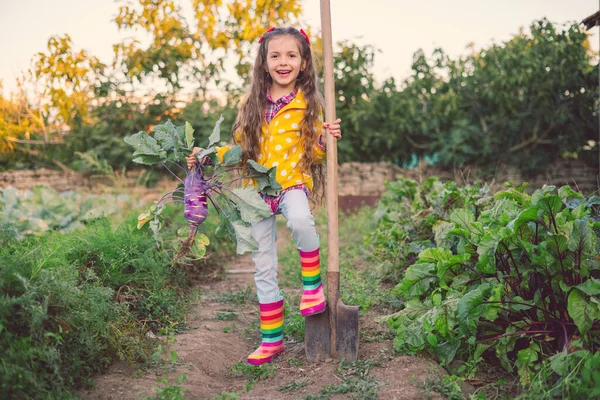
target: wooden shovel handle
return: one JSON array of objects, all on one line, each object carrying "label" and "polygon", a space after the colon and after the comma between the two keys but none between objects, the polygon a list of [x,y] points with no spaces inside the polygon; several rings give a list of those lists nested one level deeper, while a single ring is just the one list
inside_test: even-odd
[{"label": "wooden shovel handle", "polygon": [[[338,183],[337,140],[326,131],[327,157],[327,178],[326,199],[328,218],[328,271],[333,272],[339,272],[338,216],[338,192],[337,194]],[[334,69],[330,5],[330,0],[321,0],[320,4],[323,54],[324,76],[325,121],[331,123],[336,120],[335,99]],[[329,291],[338,289],[329,287]]]}]

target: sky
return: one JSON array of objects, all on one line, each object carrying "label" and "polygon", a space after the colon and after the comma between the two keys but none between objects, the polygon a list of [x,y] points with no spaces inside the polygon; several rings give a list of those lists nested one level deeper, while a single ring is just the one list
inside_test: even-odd
[{"label": "sky", "polygon": [[[508,40],[523,27],[527,30],[532,21],[545,17],[555,23],[578,22],[600,9],[599,0],[422,0],[418,1],[396,0],[330,0],[331,6],[333,41],[349,40],[360,45],[371,45],[380,50],[375,59],[373,72],[378,83],[392,76],[400,81],[409,76],[413,53],[422,48],[427,55],[440,46],[453,59],[467,53],[466,46],[472,42],[477,49]],[[84,48],[104,62],[111,63],[113,56],[112,45],[132,34],[119,32],[113,20],[118,11],[119,2],[115,0],[0,0],[0,78],[5,96],[16,88],[15,77],[28,68],[35,53],[45,51],[48,38],[53,35],[69,33],[76,49]],[[320,0],[302,0],[304,11],[302,19],[316,34],[320,27]],[[599,26],[590,30],[592,49],[599,50]],[[183,4],[191,0],[176,0]]]}]

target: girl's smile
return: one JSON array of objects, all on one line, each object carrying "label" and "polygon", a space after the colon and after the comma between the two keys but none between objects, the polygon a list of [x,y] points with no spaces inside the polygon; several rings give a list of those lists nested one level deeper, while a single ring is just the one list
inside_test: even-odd
[{"label": "girl's smile", "polygon": [[275,100],[292,91],[295,89],[296,80],[299,74],[306,66],[306,62],[301,58],[300,47],[296,38],[290,35],[282,35],[271,39],[268,43],[266,69],[273,81],[270,90],[271,95]]}]

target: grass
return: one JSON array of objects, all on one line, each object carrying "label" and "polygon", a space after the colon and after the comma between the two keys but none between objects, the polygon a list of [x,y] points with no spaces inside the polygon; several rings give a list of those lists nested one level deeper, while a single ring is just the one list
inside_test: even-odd
[{"label": "grass", "polygon": [[[380,281],[377,277],[374,266],[365,261],[367,252],[364,242],[365,234],[374,228],[372,218],[373,210],[369,208],[363,208],[354,213],[340,215],[338,228],[339,250],[340,289],[342,300],[347,304],[360,306],[363,312],[376,305],[386,303],[388,299],[384,292],[380,291]],[[287,240],[279,254],[279,262],[281,271],[279,279],[280,286],[302,289],[300,260],[293,240]],[[319,208],[314,214],[317,231],[320,237],[321,272],[324,276],[327,271],[327,216],[325,208]],[[282,226],[285,222],[282,218],[278,225]]]},{"label": "grass", "polygon": [[208,300],[221,303],[231,303],[237,305],[241,305],[245,304],[250,301],[257,301],[256,295],[254,293],[254,289],[249,285],[245,291],[232,292],[230,289],[225,293],[221,293],[210,297]]},{"label": "grass", "polygon": [[302,379],[296,380],[291,382],[287,384],[278,386],[277,390],[281,392],[292,392],[297,391],[303,388],[307,385],[308,381],[307,377]]},{"label": "grass", "polygon": [[215,312],[216,316],[215,317],[216,320],[227,321],[237,319],[239,313],[233,310],[229,309],[220,309]]},{"label": "grass", "polygon": [[248,379],[245,390],[248,392],[254,387],[255,383],[259,381],[267,378],[274,375],[276,372],[276,365],[271,363],[264,364],[256,366],[249,364],[244,361],[240,361],[231,368],[231,372],[232,376],[237,377],[245,377]]},{"label": "grass", "polygon": [[303,398],[305,400],[325,400],[329,399],[335,394],[345,394],[354,399],[367,400],[376,399],[378,389],[382,384],[368,374],[373,366],[381,366],[381,362],[377,360],[357,360],[350,363],[341,361],[335,373],[342,379],[342,383],[338,385],[330,385],[325,387],[317,394],[308,396]]}]

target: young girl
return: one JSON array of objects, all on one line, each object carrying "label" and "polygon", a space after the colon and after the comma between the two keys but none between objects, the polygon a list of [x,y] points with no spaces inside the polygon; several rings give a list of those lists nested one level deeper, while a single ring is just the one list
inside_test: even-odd
[{"label": "young girl", "polygon": [[[243,146],[243,163],[250,159],[268,168],[276,166],[278,183],[283,187],[277,196],[261,195],[272,210],[272,216],[253,224],[252,233],[260,248],[251,255],[255,264],[255,280],[260,308],[262,343],[248,358],[249,363],[258,365],[269,362],[284,350],[283,337],[283,316],[284,302],[279,289],[277,279],[278,262],[276,248],[276,234],[275,215],[282,214],[286,219],[300,256],[302,274],[303,292],[300,304],[300,312],[304,317],[324,312],[326,305],[320,273],[319,240],[309,205],[308,196],[310,192],[323,187],[323,162],[326,158],[324,128],[337,139],[341,138],[339,118],[331,124],[323,123],[321,95],[317,92],[317,78],[308,36],[304,31],[293,28],[270,28],[258,41],[260,45],[255,63],[249,92],[241,107],[233,128],[233,142]],[[192,166],[199,149],[194,149],[188,160],[188,167]],[[217,148],[220,160],[230,147]]]}]

